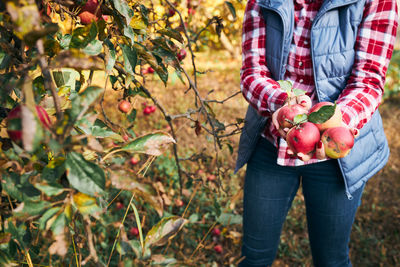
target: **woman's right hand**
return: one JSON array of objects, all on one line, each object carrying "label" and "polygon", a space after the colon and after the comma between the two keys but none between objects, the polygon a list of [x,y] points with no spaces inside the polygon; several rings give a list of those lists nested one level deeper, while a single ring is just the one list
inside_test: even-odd
[{"label": "woman's right hand", "polygon": [[[299,104],[303,106],[304,106],[305,110],[307,111],[311,108],[312,102],[309,96],[305,95],[301,95],[293,98],[291,98],[290,103],[291,105],[295,104]],[[277,117],[279,112],[281,108],[288,105],[289,103],[289,101],[287,101],[284,105],[273,113],[271,118],[274,126],[277,130],[280,133],[281,137],[286,139],[286,136],[287,132],[291,129],[287,128],[281,129],[277,120]]]}]

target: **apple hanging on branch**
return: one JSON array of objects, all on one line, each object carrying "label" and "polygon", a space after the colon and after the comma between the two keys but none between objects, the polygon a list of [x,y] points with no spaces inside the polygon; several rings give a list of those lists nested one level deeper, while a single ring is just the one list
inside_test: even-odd
[{"label": "apple hanging on branch", "polygon": [[[20,143],[23,137],[23,133],[22,112],[22,108],[26,108],[25,107],[24,105],[18,105],[8,113],[7,120],[7,132],[11,140],[17,143]],[[51,121],[49,116],[43,107],[37,105],[35,108],[36,108],[36,114],[39,119],[39,120],[44,128],[49,129],[50,129],[51,125]]]}]

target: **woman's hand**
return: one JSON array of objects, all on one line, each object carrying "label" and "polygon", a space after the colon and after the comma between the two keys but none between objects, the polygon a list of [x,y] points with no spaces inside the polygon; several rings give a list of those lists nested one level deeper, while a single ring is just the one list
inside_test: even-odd
[{"label": "woman's hand", "polygon": [[[319,160],[330,158],[325,154],[325,150],[322,141],[320,140],[317,145],[316,151],[316,155],[317,159],[321,159]],[[357,128],[353,128],[349,130],[353,133],[354,138],[358,137],[359,133],[359,130]],[[348,127],[347,125],[343,123],[343,127],[349,128]]]},{"label": "woman's hand", "polygon": [[291,129],[287,128],[281,129],[277,120],[277,117],[279,112],[282,107],[286,106],[290,103],[291,105],[298,104],[302,105],[307,111],[311,108],[312,102],[309,96],[305,95],[304,95],[292,98],[291,99],[289,103],[289,101],[287,102],[280,108],[273,113],[271,119],[272,117],[272,122],[274,126],[282,137],[286,139],[286,136],[287,132]]}]

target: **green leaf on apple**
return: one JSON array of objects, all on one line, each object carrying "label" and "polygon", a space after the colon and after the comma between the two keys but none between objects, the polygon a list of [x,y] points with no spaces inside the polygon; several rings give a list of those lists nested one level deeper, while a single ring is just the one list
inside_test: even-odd
[{"label": "green leaf on apple", "polygon": [[293,120],[294,124],[296,125],[306,122],[308,118],[307,114],[298,114],[300,115],[296,115]]},{"label": "green leaf on apple", "polygon": [[285,91],[288,94],[289,98],[292,91],[292,83],[289,81],[281,80],[279,80],[277,81],[280,86],[281,90]]},{"label": "green leaf on apple", "polygon": [[297,96],[295,97],[305,95],[305,91],[301,89],[293,89],[293,92],[294,96]]},{"label": "green leaf on apple", "polygon": [[336,107],[336,103],[335,105],[327,105],[322,107],[317,111],[311,113],[308,117],[308,121],[309,121],[316,124],[321,124],[325,122],[331,118],[334,115]]}]

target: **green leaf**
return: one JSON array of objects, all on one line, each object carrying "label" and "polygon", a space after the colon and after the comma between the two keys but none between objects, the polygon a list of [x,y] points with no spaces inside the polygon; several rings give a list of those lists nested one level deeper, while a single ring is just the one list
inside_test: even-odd
[{"label": "green leaf", "polygon": [[184,40],[181,34],[177,31],[170,28],[163,28],[165,29],[158,30],[157,33],[164,35],[165,35],[174,39],[182,43],[184,42]]},{"label": "green leaf", "polygon": [[167,257],[166,257],[160,254],[155,254],[157,255],[152,255],[151,260],[151,265],[154,266],[175,266],[173,265],[177,263],[177,261],[175,258]]},{"label": "green leaf", "polygon": [[129,25],[124,25],[124,31],[123,29],[124,36],[128,37],[130,39],[131,43],[131,45],[133,45],[135,41],[135,33],[131,26]]},{"label": "green leaf", "polygon": [[64,189],[61,185],[57,184],[47,185],[49,184],[40,184],[38,183],[34,185],[35,187],[44,193],[48,196],[53,196],[61,194],[64,190]]},{"label": "green leaf", "polygon": [[65,162],[67,173],[67,178],[70,183],[72,187],[81,192],[90,196],[95,196],[100,195],[104,193],[105,185],[105,175],[103,170],[97,165],[84,159],[82,155],[75,152],[70,152],[67,156],[66,162]]},{"label": "green leaf", "polygon": [[307,114],[298,114],[300,115],[296,115],[293,120],[293,121],[295,125],[300,124],[306,122],[308,117]]},{"label": "green leaf", "polygon": [[160,156],[163,152],[160,150],[167,145],[176,142],[168,133],[162,132],[156,132],[139,137],[128,143],[121,148],[121,150],[126,151],[130,153],[142,153],[155,156]]},{"label": "green leaf", "polygon": [[68,34],[65,35],[60,38],[60,47],[63,49],[69,49],[70,43],[71,43],[72,35]]},{"label": "green leaf", "polygon": [[178,216],[173,216],[169,217],[165,217],[154,226],[150,230],[146,235],[145,244],[146,247],[153,246],[161,246],[165,244],[168,240],[173,238],[177,233],[184,225],[187,221],[187,220]]},{"label": "green leaf", "polygon": [[43,211],[51,206],[51,203],[46,201],[33,202],[31,201],[26,201],[22,203],[14,210],[14,216],[22,218],[26,218],[27,217],[40,215]]},{"label": "green leaf", "polygon": [[292,83],[289,81],[281,80],[279,80],[277,81],[280,86],[281,90],[286,91],[284,92],[288,93],[288,94],[290,98],[290,94],[292,91]]},{"label": "green leaf", "polygon": [[159,196],[157,192],[152,185],[153,184],[148,184],[134,180],[126,171],[121,170],[119,171],[115,171],[111,172],[111,180],[113,187],[120,189],[132,191],[136,195],[140,197],[146,203],[153,207],[161,218],[163,214],[163,201]]},{"label": "green leaf", "polygon": [[67,221],[64,213],[62,213],[58,215],[52,223],[50,228],[52,231],[54,235],[59,235],[63,233],[65,229],[66,223]]},{"label": "green leaf", "polygon": [[92,215],[101,211],[101,208],[97,205],[96,198],[87,195],[79,192],[78,193],[73,195],[73,197],[74,203],[81,214],[84,215],[92,214]]},{"label": "green leaf", "polygon": [[18,264],[13,262],[11,256],[6,253],[5,251],[1,250],[0,251],[0,266],[7,267],[14,267],[18,266]]},{"label": "green leaf", "polygon": [[96,23],[92,23],[92,24],[82,27],[77,28],[73,31],[69,47],[72,48],[84,48],[91,42],[96,39],[96,38],[98,31]]},{"label": "green leaf", "polygon": [[133,123],[135,120],[136,119],[137,111],[138,110],[134,109],[128,114],[127,118],[130,123]]},{"label": "green leaf", "polygon": [[137,61],[137,55],[136,50],[134,47],[130,47],[124,44],[121,45],[124,61],[124,65],[125,69],[129,74],[134,75],[135,65],[136,67]]},{"label": "green leaf", "polygon": [[47,221],[51,218],[57,213],[61,210],[61,207],[54,207],[49,209],[41,216],[41,218],[39,220],[39,227],[41,230],[45,230],[46,228]]},{"label": "green leaf", "polygon": [[326,105],[321,107],[318,111],[312,112],[312,113],[308,115],[308,121],[309,121],[316,124],[321,124],[325,122],[331,118],[334,115],[336,107],[336,104],[332,105]]},{"label": "green leaf", "polygon": [[79,79],[80,75],[76,70],[67,68],[64,68],[64,69],[53,71],[52,74],[57,87],[61,87],[65,86],[70,87],[71,91],[75,91],[76,81],[77,80]]},{"label": "green leaf", "polygon": [[11,59],[10,55],[9,55],[3,51],[2,51],[0,47],[0,69],[4,69],[8,66]]},{"label": "green leaf", "polygon": [[88,43],[88,44],[83,50],[84,53],[88,55],[95,56],[101,53],[102,49],[102,42],[96,39],[95,39]]},{"label": "green leaf", "polygon": [[131,9],[126,1],[122,0],[113,0],[112,2],[114,6],[114,7],[125,19],[125,23],[127,26],[130,22],[134,14],[133,10]]},{"label": "green leaf", "polygon": [[100,95],[103,91],[103,88],[96,86],[91,86],[87,88],[86,87],[85,91],[80,94],[76,95],[72,100],[72,108],[70,109],[71,121],[75,120],[78,115],[83,112],[84,113],[88,108]]},{"label": "green leaf", "polygon": [[293,89],[293,92],[294,96],[300,96],[305,95],[305,91],[300,89]]},{"label": "green leaf", "polygon": [[236,224],[242,224],[242,216],[237,214],[225,213],[223,213],[218,217],[217,222],[218,222],[224,226],[226,226]]},{"label": "green leaf", "polygon": [[27,232],[27,228],[25,224],[21,224],[16,227],[13,222],[9,220],[8,223],[8,227],[6,230],[6,232],[11,233],[12,237],[12,239],[18,241],[19,244],[25,251],[28,246],[28,244],[26,244],[25,239],[24,237]]},{"label": "green leaf", "polygon": [[111,72],[115,64],[116,60],[116,51],[114,46],[110,40],[109,39],[105,39],[104,42],[106,44],[106,48],[108,49],[105,50],[106,58],[105,56],[106,66],[106,70],[107,72]]},{"label": "green leaf", "polygon": [[235,21],[237,17],[236,15],[236,11],[232,3],[228,1],[225,1],[225,3],[228,7],[234,19]]},{"label": "green leaf", "polygon": [[199,219],[199,215],[196,213],[194,213],[190,215],[189,218],[188,217],[190,223],[196,223]]}]

